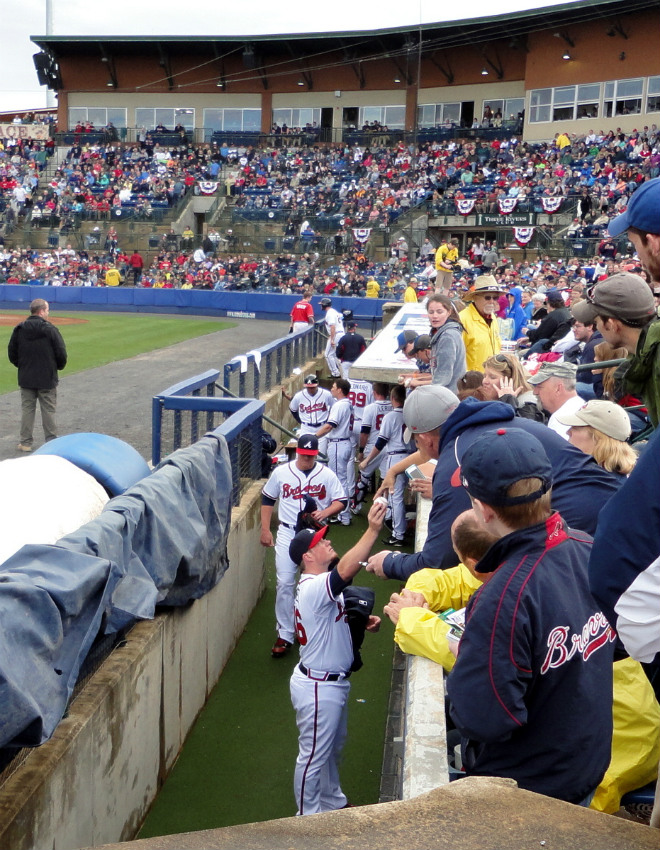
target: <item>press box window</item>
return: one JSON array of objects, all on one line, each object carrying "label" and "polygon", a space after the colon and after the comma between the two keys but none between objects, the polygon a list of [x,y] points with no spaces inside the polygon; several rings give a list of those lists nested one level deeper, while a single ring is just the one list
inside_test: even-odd
[{"label": "press box window", "polygon": [[655,76],[648,79],[647,106],[647,112],[660,112],[660,76]]},{"label": "press box window", "polygon": [[621,116],[641,113],[642,107],[643,79],[638,79],[609,81],[605,85],[604,105],[605,117]]}]

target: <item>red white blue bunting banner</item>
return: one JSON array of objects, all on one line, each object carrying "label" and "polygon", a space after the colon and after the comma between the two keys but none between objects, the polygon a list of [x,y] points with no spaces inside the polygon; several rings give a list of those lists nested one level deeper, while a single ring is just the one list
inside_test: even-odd
[{"label": "red white blue bunting banner", "polygon": [[475,198],[467,198],[465,199],[456,199],[456,204],[459,214],[466,216],[472,212],[475,205]]},{"label": "red white blue bunting banner", "polygon": [[369,239],[371,231],[371,228],[353,228],[353,234],[356,241],[362,244],[367,242]]},{"label": "red white blue bunting banner", "polygon": [[514,238],[518,245],[522,247],[529,243],[534,233],[535,227],[514,227]]},{"label": "red white blue bunting banner", "polygon": [[499,212],[504,215],[509,214],[513,212],[517,205],[518,199],[515,197],[504,197],[498,199],[498,204]]},{"label": "red white blue bunting banner", "polygon": [[219,183],[212,181],[200,181],[198,185],[201,193],[207,195],[214,194],[217,190]]},{"label": "red white blue bunting banner", "polygon": [[563,201],[563,197],[542,197],[541,201],[543,209],[547,214],[551,214],[557,211],[561,206]]}]

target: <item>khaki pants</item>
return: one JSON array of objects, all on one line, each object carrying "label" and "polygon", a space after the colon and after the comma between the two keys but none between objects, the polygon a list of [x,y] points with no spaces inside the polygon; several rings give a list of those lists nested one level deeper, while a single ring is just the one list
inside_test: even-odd
[{"label": "khaki pants", "polygon": [[20,433],[20,444],[31,446],[33,442],[33,430],[36,410],[37,398],[40,406],[45,442],[57,438],[55,416],[57,396],[57,388],[47,389],[34,389],[20,388],[22,411]]},{"label": "khaki pants", "polygon": [[448,292],[453,284],[453,271],[445,271],[438,268],[435,283],[435,289],[437,293]]}]

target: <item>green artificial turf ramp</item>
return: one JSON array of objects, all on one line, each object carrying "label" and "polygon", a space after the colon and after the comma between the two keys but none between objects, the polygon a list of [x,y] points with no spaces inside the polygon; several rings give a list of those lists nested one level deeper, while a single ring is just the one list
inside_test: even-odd
[{"label": "green artificial turf ramp", "polygon": [[[268,585],[218,683],[188,737],[182,751],[142,827],[139,838],[294,816],[296,809],[293,787],[294,764],[297,754],[297,730],[289,693],[289,677],[298,657],[297,649],[281,659],[272,659],[269,652],[274,640],[274,558],[272,549],[267,553]],[[362,650],[364,667],[352,676],[349,700],[348,737],[340,770],[343,789],[354,806],[378,802],[393,650],[393,625],[386,617],[378,634],[366,634]],[[330,534],[339,554],[346,552],[366,529],[366,518],[358,517],[350,528],[333,525]],[[382,616],[382,608],[398,585],[375,578],[362,570],[354,584],[375,587],[377,596],[374,613]],[[384,548],[377,542],[374,551]]]}]

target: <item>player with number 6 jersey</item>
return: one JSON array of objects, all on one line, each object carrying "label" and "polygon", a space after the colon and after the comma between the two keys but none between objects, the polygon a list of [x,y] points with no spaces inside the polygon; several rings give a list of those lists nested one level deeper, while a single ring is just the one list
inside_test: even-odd
[{"label": "player with number 6 jersey", "polygon": [[[300,566],[301,574],[296,599],[296,630],[300,648],[300,662],[294,669],[290,682],[290,690],[299,733],[299,751],[294,774],[294,788],[299,816],[344,808],[349,803],[340,786],[338,764],[347,731],[347,708],[353,652],[350,630],[345,614],[343,592],[360,570],[376,541],[384,520],[385,505],[374,504],[368,515],[368,528],[355,546],[338,561],[331,543],[326,537],[327,526],[315,531],[308,529],[299,532],[292,540],[289,550],[291,561]],[[377,631],[381,619],[371,615],[366,627],[368,631]]]}]

